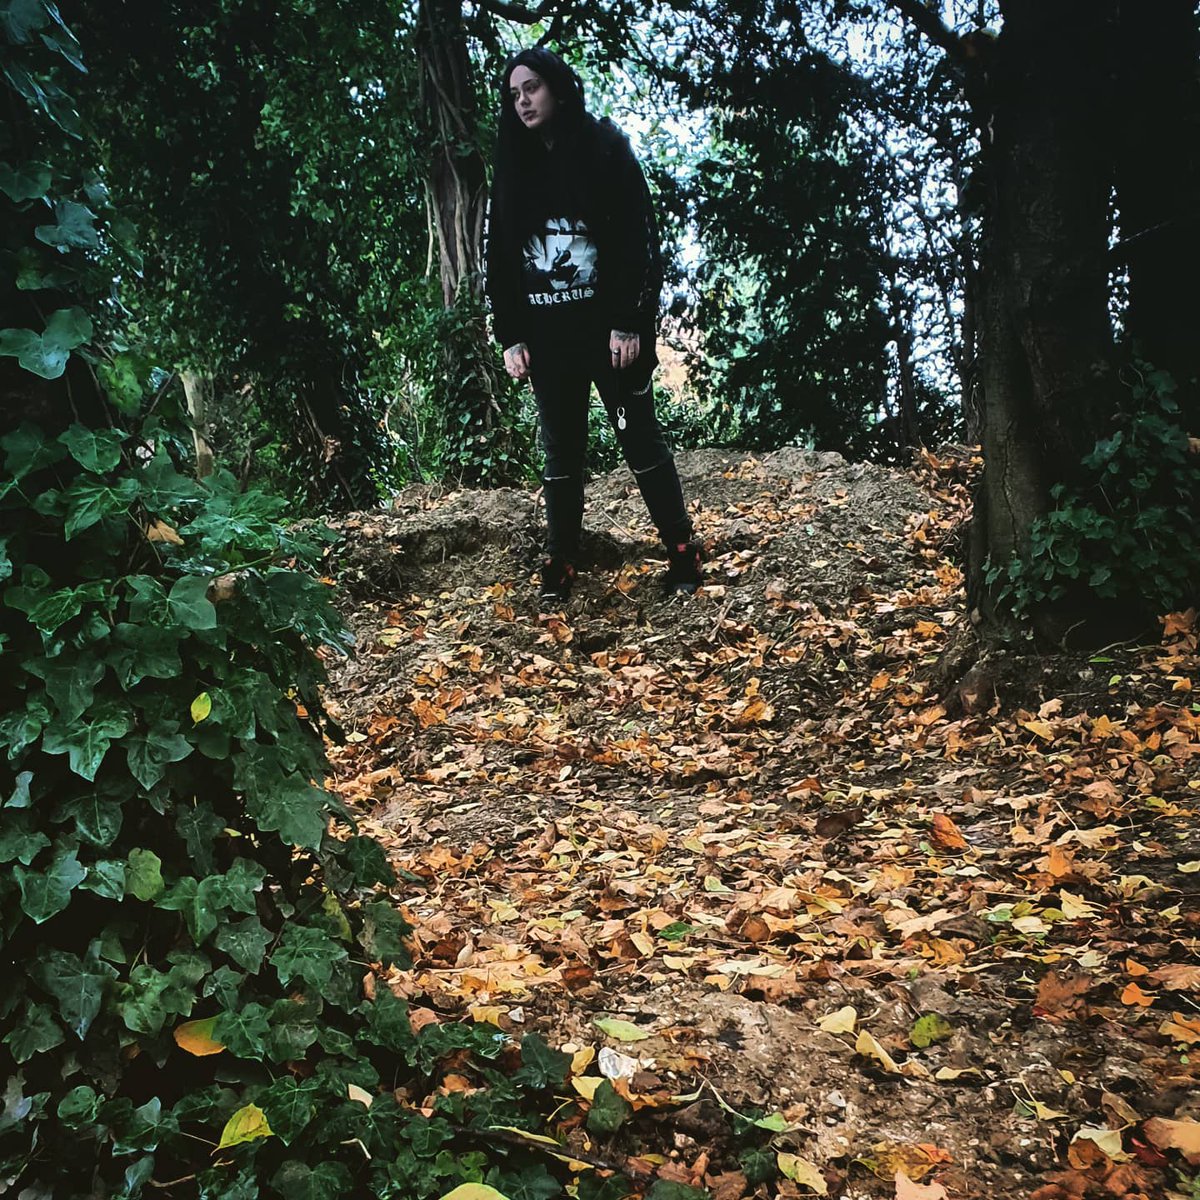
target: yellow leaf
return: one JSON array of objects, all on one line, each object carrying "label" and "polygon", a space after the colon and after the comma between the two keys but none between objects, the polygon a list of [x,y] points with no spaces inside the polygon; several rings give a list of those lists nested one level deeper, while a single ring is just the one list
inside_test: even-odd
[{"label": "yellow leaf", "polygon": [[1106,1156],[1115,1162],[1124,1162],[1130,1160],[1130,1156],[1123,1151],[1121,1131],[1101,1127],[1083,1126],[1072,1136],[1072,1143],[1085,1140],[1094,1142],[1103,1152]]},{"label": "yellow leaf", "polygon": [[501,1018],[507,1010],[501,1006],[481,1005],[471,1005],[468,1011],[475,1023],[488,1023],[499,1027]]},{"label": "yellow leaf", "polygon": [[572,1078],[571,1083],[574,1088],[582,1097],[590,1102],[594,1097],[595,1092],[604,1081],[602,1077],[581,1076]]},{"label": "yellow leaf", "polygon": [[211,1017],[206,1019],[189,1021],[177,1026],[173,1032],[174,1039],[181,1048],[195,1056],[207,1056],[222,1052],[226,1047],[212,1036],[217,1017]]},{"label": "yellow leaf", "polygon": [[608,1018],[596,1018],[593,1022],[596,1027],[609,1036],[621,1042],[634,1042],[647,1039],[652,1036],[650,1032],[628,1021]]},{"label": "yellow leaf", "polygon": [[504,1194],[487,1185],[479,1183],[467,1183],[460,1185],[444,1195],[440,1200],[509,1200]]},{"label": "yellow leaf", "polygon": [[190,711],[193,722],[197,724],[203,721],[210,715],[212,708],[212,700],[207,692],[202,692],[191,702]]},{"label": "yellow leaf", "polygon": [[1068,1114],[1055,1110],[1037,1100],[1033,1100],[1029,1102],[1038,1120],[1050,1121],[1064,1119]]},{"label": "yellow leaf", "polygon": [[960,1068],[942,1067],[935,1073],[934,1078],[939,1081],[953,1081],[965,1077],[982,1077],[982,1072],[977,1068],[970,1067],[966,1068]]},{"label": "yellow leaf", "polygon": [[217,1147],[218,1151],[226,1148],[271,1136],[273,1132],[262,1109],[256,1105],[250,1104],[236,1111],[225,1124]]},{"label": "yellow leaf", "polygon": [[1052,727],[1044,721],[1036,720],[1032,720],[1022,723],[1022,726],[1040,738],[1047,742],[1052,742],[1054,739],[1054,733]]},{"label": "yellow leaf", "polygon": [[712,875],[704,876],[703,885],[703,890],[708,893],[721,894],[733,894],[732,889],[728,888],[720,879]]},{"label": "yellow leaf", "polygon": [[900,1074],[900,1067],[872,1034],[865,1030],[860,1030],[855,1046],[855,1052],[866,1057],[875,1058],[889,1073]]},{"label": "yellow leaf", "polygon": [[588,1046],[577,1051],[573,1054],[571,1068],[572,1075],[582,1075],[587,1068],[596,1058],[596,1051],[594,1047]]},{"label": "yellow leaf", "polygon": [[1075,920],[1094,916],[1096,912],[1095,907],[1084,899],[1062,888],[1059,893],[1061,909],[1066,920]]},{"label": "yellow leaf", "polygon": [[828,1189],[824,1176],[815,1164],[794,1154],[781,1152],[777,1156],[777,1164],[780,1171],[785,1177],[821,1196],[828,1196]]},{"label": "yellow leaf", "polygon": [[654,944],[651,938],[644,932],[639,931],[630,935],[630,940],[635,947],[643,957],[652,957],[654,953]]},{"label": "yellow leaf", "polygon": [[1176,868],[1182,873],[1189,874],[1200,872],[1200,859],[1179,863]]},{"label": "yellow leaf", "polygon": [[168,524],[160,520],[155,520],[146,530],[147,540],[152,543],[164,543],[181,546],[185,543],[175,529]]},{"label": "yellow leaf", "polygon": [[369,1109],[372,1105],[374,1097],[371,1093],[358,1085],[350,1084],[347,1087],[348,1098],[363,1105],[365,1107]]},{"label": "yellow leaf", "polygon": [[842,1033],[853,1033],[856,1027],[857,1011],[851,1006],[846,1006],[818,1020],[818,1027],[825,1032],[833,1034]]}]

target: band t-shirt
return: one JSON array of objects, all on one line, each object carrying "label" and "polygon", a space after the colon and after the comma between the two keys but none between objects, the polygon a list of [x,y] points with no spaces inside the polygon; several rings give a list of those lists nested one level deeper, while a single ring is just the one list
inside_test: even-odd
[{"label": "band t-shirt", "polygon": [[551,217],[527,240],[522,252],[522,282],[527,302],[540,319],[552,313],[575,316],[590,315],[594,308],[598,282],[596,245],[585,222],[580,218]]}]

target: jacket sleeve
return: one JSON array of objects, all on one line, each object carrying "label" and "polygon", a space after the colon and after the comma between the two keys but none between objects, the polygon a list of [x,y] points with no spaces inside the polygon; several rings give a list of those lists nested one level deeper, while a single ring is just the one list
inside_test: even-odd
[{"label": "jacket sleeve", "polygon": [[523,309],[517,258],[493,192],[489,209],[485,251],[485,290],[492,312],[493,336],[503,350],[526,339],[520,327]]},{"label": "jacket sleeve", "polygon": [[663,277],[659,234],[651,197],[643,172],[626,138],[620,135],[612,160],[613,211],[610,230],[611,250],[607,303],[612,329],[640,332],[653,331],[657,318]]}]

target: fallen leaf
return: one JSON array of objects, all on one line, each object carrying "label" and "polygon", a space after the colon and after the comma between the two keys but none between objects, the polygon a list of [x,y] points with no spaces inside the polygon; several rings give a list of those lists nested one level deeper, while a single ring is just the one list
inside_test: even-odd
[{"label": "fallen leaf", "polygon": [[439,1200],[509,1200],[504,1194],[486,1184],[478,1183],[466,1183],[458,1186],[451,1191],[443,1195]]},{"label": "fallen leaf", "polygon": [[1141,1127],[1147,1138],[1159,1149],[1171,1148],[1179,1150],[1187,1161],[1193,1165],[1200,1164],[1200,1123],[1187,1119],[1178,1120],[1155,1117],[1147,1120]]},{"label": "fallen leaf", "polygon": [[1176,1015],[1163,1021],[1158,1031],[1178,1043],[1191,1044],[1200,1043],[1200,1017],[1188,1017]]},{"label": "fallen leaf", "polygon": [[1122,1003],[1129,1006],[1150,1007],[1157,998],[1154,994],[1144,992],[1136,982],[1130,982],[1123,990],[1120,997]]},{"label": "fallen leaf", "polygon": [[968,844],[966,839],[950,817],[942,813],[934,813],[932,817],[932,840],[939,848],[949,851],[956,851],[965,850]]},{"label": "fallen leaf", "polygon": [[162,543],[180,546],[184,545],[184,540],[173,527],[161,520],[156,520],[148,526],[146,533],[147,540],[152,543]]},{"label": "fallen leaf", "polygon": [[895,1200],[948,1200],[947,1193],[942,1185],[936,1182],[928,1184],[921,1184],[913,1180],[898,1170],[894,1176],[895,1188]]},{"label": "fallen leaf", "polygon": [[1072,1136],[1072,1143],[1087,1140],[1098,1146],[1109,1159],[1115,1162],[1124,1162],[1130,1160],[1130,1156],[1123,1151],[1122,1136],[1120,1131],[1094,1126],[1083,1126]]},{"label": "fallen leaf", "polygon": [[821,1196],[828,1196],[828,1187],[824,1176],[818,1167],[810,1161],[791,1153],[780,1152],[776,1155],[779,1172],[787,1178]]},{"label": "fallen leaf", "polygon": [[844,1033],[849,1034],[855,1031],[857,1016],[855,1008],[851,1006],[846,1006],[818,1020],[818,1026],[822,1031],[833,1034]]},{"label": "fallen leaf", "polygon": [[920,1048],[926,1048],[934,1043],[946,1040],[953,1036],[954,1028],[948,1020],[939,1014],[934,1013],[924,1015],[915,1022],[910,1032],[910,1040],[913,1046]]},{"label": "fallen leaf", "polygon": [[860,1055],[874,1059],[882,1065],[889,1073],[900,1074],[900,1067],[874,1036],[865,1030],[860,1030],[855,1045],[855,1052]]},{"label": "fallen leaf", "polygon": [[614,1018],[595,1018],[592,1023],[607,1035],[619,1041],[627,1043],[645,1040],[652,1036],[650,1032],[628,1021]]}]

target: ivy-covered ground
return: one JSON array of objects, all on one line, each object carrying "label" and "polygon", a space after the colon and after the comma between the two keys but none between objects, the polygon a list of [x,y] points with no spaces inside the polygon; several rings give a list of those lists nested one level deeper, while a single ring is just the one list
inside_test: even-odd
[{"label": "ivy-covered ground", "polygon": [[[583,1100],[549,1128],[571,1146],[585,1175],[616,1167],[636,1180],[702,1187],[717,1197],[1200,1197],[1200,960],[1199,705],[1196,612],[1167,616],[1156,639],[1085,654],[976,654],[956,561],[970,462],[932,459],[910,475],[789,449],[757,459],[706,451],[680,458],[707,555],[709,585],[693,600],[663,600],[639,502],[623,472],[589,488],[588,547],[594,561],[565,614],[539,615],[534,597],[539,517],[531,494],[406,492],[392,513],[351,516],[329,566],[358,639],[358,657],[335,672],[330,701],[349,738],[335,753],[336,788],[391,850],[415,932],[414,968],[376,980],[412,999],[415,1025],[486,1023],[518,1037],[533,1029],[574,1058],[563,1100]],[[449,1093],[475,1086],[450,1063],[439,1086]]]}]

